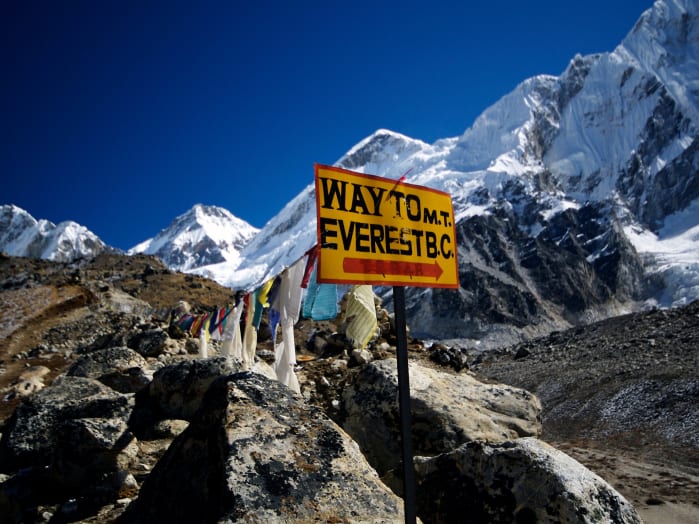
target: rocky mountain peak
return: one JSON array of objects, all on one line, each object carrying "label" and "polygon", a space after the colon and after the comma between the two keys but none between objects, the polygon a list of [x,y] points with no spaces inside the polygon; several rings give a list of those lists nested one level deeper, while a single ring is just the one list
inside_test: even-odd
[{"label": "rocky mountain peak", "polygon": [[15,205],[10,204],[0,206],[0,244],[2,251],[10,255],[61,261],[70,261],[83,257],[90,257],[106,251],[115,251],[101,241],[95,234],[84,227],[72,221],[64,221],[57,225],[45,219],[38,220],[33,217],[25,210]]},{"label": "rocky mountain peak", "polygon": [[[461,288],[457,291],[408,290],[410,309],[408,321],[425,336],[437,338],[463,337],[485,344],[502,344],[613,314],[655,305],[672,306],[698,299],[699,259],[695,237],[687,233],[699,224],[695,210],[699,196],[699,150],[697,104],[699,89],[699,0],[656,1],[613,52],[573,57],[561,76],[539,75],[523,81],[510,93],[485,110],[463,134],[429,143],[381,128],[355,145],[336,163],[345,169],[395,179],[407,173],[407,181],[451,193],[455,211]],[[254,289],[302,257],[316,242],[315,193],[311,182],[258,232],[223,209],[198,204],[154,237],[128,252],[157,254],[172,268],[204,274],[233,289]]]},{"label": "rocky mountain peak", "polygon": [[431,147],[423,141],[411,138],[396,132],[384,129],[379,129],[371,135],[362,140],[348,151],[337,163],[339,167],[360,172],[373,173],[382,172],[387,169],[394,171],[399,168],[402,161],[423,150],[432,151]]},{"label": "rocky mountain peak", "polygon": [[239,252],[255,235],[259,229],[236,217],[229,211],[221,207],[196,204],[190,210],[175,218],[169,226],[159,232],[156,236],[141,243],[129,250],[130,254],[138,253],[151,254],[158,256],[173,269],[185,271],[215,263],[225,262],[236,263],[239,259]]}]

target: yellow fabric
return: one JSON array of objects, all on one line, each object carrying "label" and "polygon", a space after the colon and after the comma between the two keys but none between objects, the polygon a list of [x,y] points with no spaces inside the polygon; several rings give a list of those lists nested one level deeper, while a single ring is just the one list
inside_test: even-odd
[{"label": "yellow fabric", "polygon": [[261,305],[265,307],[269,307],[267,301],[269,293],[274,282],[274,277],[264,284],[263,284],[258,293],[258,301]]},{"label": "yellow fabric", "polygon": [[190,330],[190,334],[193,336],[199,336],[201,325],[203,318],[201,315],[197,315],[194,320],[194,321],[191,326]]},{"label": "yellow fabric", "polygon": [[378,326],[376,314],[376,310],[373,290],[371,285],[355,285],[349,292],[345,312],[345,319],[346,325],[345,334],[349,340],[351,340],[355,348],[363,349],[375,334]]},{"label": "yellow fabric", "polygon": [[208,342],[210,338],[210,334],[209,332],[211,320],[211,315],[207,314],[205,320],[203,321],[202,328],[201,328],[205,333],[205,338],[207,342]]}]

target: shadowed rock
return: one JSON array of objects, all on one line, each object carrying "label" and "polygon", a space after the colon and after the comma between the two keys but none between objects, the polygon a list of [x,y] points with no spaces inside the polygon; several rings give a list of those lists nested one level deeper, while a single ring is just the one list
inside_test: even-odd
[{"label": "shadowed rock", "polygon": [[[383,484],[361,454],[357,445],[318,409],[307,405],[287,388],[277,382],[252,373],[241,373],[215,380],[189,427],[176,439],[142,486],[139,496],[120,518],[119,523],[173,522],[327,522],[403,522],[402,501]],[[176,503],[186,499],[186,504]]]},{"label": "shadowed rock", "polygon": [[155,373],[152,382],[144,392],[143,396],[147,397],[158,412],[162,413],[162,418],[190,420],[199,407],[205,393],[213,381],[220,377],[241,371],[240,365],[225,357],[216,357],[207,359],[191,360],[185,360],[162,368]]},{"label": "shadowed rock", "polygon": [[[55,459],[56,450],[63,444],[62,437],[69,429],[79,425],[89,427],[95,442],[100,442],[102,447],[111,454],[111,447],[117,443],[126,429],[126,423],[133,408],[134,398],[120,394],[95,380],[76,377],[66,377],[57,380],[49,387],[25,399],[17,408],[9,421],[0,441],[0,464],[5,472],[25,467],[50,465]],[[81,440],[69,442],[74,449],[86,443]]]},{"label": "shadowed rock", "polygon": [[82,357],[69,368],[67,375],[78,377],[93,378],[121,393],[134,393],[148,385],[151,379],[151,375],[148,371],[149,367],[146,360],[136,352],[126,347],[115,347],[92,352]]},{"label": "shadowed rock", "polygon": [[93,379],[74,377],[65,377],[57,380],[49,387],[23,400],[8,423],[0,442],[0,468],[13,475],[0,485],[0,522],[21,522],[34,521],[33,512],[38,505],[78,499],[90,502],[86,506],[99,506],[115,498],[125,470],[131,466],[138,452],[136,441],[127,424],[133,408],[133,396],[122,395]]}]

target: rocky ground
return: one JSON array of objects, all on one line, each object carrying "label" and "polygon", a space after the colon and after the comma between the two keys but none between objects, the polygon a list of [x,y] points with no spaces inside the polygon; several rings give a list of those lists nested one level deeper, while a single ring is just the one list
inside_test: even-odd
[{"label": "rocky ground", "polygon": [[[699,522],[699,303],[680,309],[620,317],[502,349],[478,353],[465,348],[438,346],[426,347],[420,340],[410,339],[408,358],[458,374],[469,361],[472,372],[537,393],[543,404],[544,439],[561,449],[607,480],[633,503],[647,522]],[[233,301],[232,291],[203,278],[171,272],[153,257],[106,255],[84,264],[55,264],[50,262],[6,257],[0,258],[0,430],[23,396],[41,388],[67,369],[84,349],[105,343],[104,338],[145,321],[164,322],[162,315],[180,299],[186,299],[198,313]],[[316,339],[332,340],[338,323],[301,320],[296,327],[299,366],[297,371],[304,398],[324,409],[336,422],[343,418],[339,400],[345,384],[360,367],[364,356],[348,354],[342,343],[317,345]],[[153,439],[143,443],[141,470],[133,473],[139,482],[164,451],[165,440]],[[394,339],[376,342],[368,358],[392,356]],[[269,360],[271,341],[260,331],[258,357]],[[172,350],[188,354],[185,343]]]},{"label": "rocky ground", "polygon": [[[204,278],[170,271],[157,258],[145,256],[102,255],[89,262],[81,264],[58,264],[48,261],[0,255],[0,420],[4,420],[12,413],[22,394],[31,392],[34,382],[48,383],[76,360],[79,352],[114,332],[136,324],[141,317],[158,319],[182,299],[188,300],[194,312],[201,313],[219,305],[230,303],[233,299],[232,291]],[[26,389],[22,392],[16,392],[19,384]]]},{"label": "rocky ground", "polygon": [[544,439],[575,458],[607,480],[633,503],[647,522],[699,522],[699,302],[679,309],[654,311],[616,317],[584,327],[557,333],[511,347],[475,355],[472,370],[487,377],[524,388],[537,394],[542,402]]}]

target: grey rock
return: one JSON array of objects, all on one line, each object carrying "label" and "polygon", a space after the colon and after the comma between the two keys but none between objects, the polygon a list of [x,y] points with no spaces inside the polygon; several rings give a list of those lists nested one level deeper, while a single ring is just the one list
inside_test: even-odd
[{"label": "grey rock", "polygon": [[156,329],[150,329],[134,335],[129,338],[127,342],[127,346],[135,350],[144,357],[156,357],[164,352],[168,334],[160,328]]},{"label": "grey rock", "polygon": [[430,360],[434,361],[443,366],[450,367],[457,371],[468,369],[468,353],[460,347],[452,347],[439,343],[433,345],[429,348],[430,352]]},{"label": "grey rock", "polygon": [[150,383],[152,378],[147,361],[140,355],[131,349],[124,347],[114,347],[92,352],[82,357],[69,368],[67,375],[72,376],[96,379],[115,390],[122,393],[135,393]]},{"label": "grey rock", "polygon": [[198,355],[199,351],[199,347],[198,340],[197,340],[189,338],[185,340],[185,349],[188,354]]},{"label": "grey rock", "polygon": [[365,349],[354,349],[351,353],[351,363],[358,365],[365,365],[373,360],[373,355],[369,350]]},{"label": "grey rock", "polygon": [[[287,523],[340,521],[363,522],[403,522],[402,501],[381,483],[376,473],[368,464],[353,441],[318,409],[308,405],[286,387],[260,375],[246,372],[220,378],[214,382],[189,426],[173,443],[143,484],[139,496],[117,522],[123,523],[159,522],[246,522]],[[173,504],[172,500],[187,500],[187,505]]]},{"label": "grey rock", "polygon": [[618,524],[639,524],[641,520],[632,506],[605,481],[562,452],[535,438],[522,438],[514,441],[497,444],[478,442],[467,443],[449,453],[430,458],[416,457],[415,462],[417,491],[416,512],[427,522],[464,522],[464,515],[468,515],[468,522],[476,524],[509,524],[514,522],[588,524],[607,522]]},{"label": "grey rock", "polygon": [[146,440],[167,439],[173,439],[184,431],[189,424],[187,421],[174,419],[168,419],[159,421],[158,421],[145,431],[144,437]]},{"label": "grey rock", "polygon": [[49,387],[23,400],[8,422],[0,442],[0,466],[5,471],[11,472],[23,467],[50,465],[55,459],[56,450],[63,443],[77,449],[83,443],[78,441],[60,440],[75,429],[75,425],[82,425],[98,441],[102,440],[106,449],[115,442],[115,433],[125,430],[125,422],[129,419],[134,403],[133,397],[121,394],[95,380],[77,377],[66,377],[58,379]]},{"label": "grey rock", "polygon": [[32,508],[57,501],[87,501],[88,506],[112,496],[119,486],[113,479],[119,476],[123,470],[131,465],[139,451],[134,437],[127,424],[133,409],[133,396],[122,395],[93,379],[77,377],[64,377],[58,379],[49,387],[23,400],[10,419],[0,442],[0,468],[14,475],[0,486],[0,514],[5,522],[24,522],[32,520]]},{"label": "grey rock", "polygon": [[[506,385],[483,382],[470,373],[455,375],[409,363],[413,447],[416,455],[434,455],[449,451],[468,441],[480,439],[499,442],[525,436],[538,436],[541,431],[541,406],[536,396],[524,390]],[[397,396],[398,378],[395,358],[372,362],[363,368],[354,382],[343,393],[345,416],[342,426],[358,443],[373,466],[382,474],[397,467],[400,459],[400,423]]]},{"label": "grey rock", "polygon": [[57,478],[78,488],[98,479],[108,473],[114,473],[129,468],[134,462],[138,453],[138,447],[135,438],[128,428],[127,421],[120,418],[96,418],[89,418],[68,420],[58,428],[52,467]]},{"label": "grey rock", "polygon": [[162,414],[161,418],[190,420],[199,407],[205,393],[213,381],[217,378],[237,372],[241,370],[240,365],[227,357],[214,357],[206,359],[186,360],[159,369],[154,375],[151,383],[144,392],[156,413]]}]

